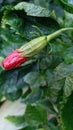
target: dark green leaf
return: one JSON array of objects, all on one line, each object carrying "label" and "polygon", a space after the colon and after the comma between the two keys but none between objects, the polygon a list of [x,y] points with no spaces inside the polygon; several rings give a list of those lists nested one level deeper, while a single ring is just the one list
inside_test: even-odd
[{"label": "dark green leaf", "polygon": [[[45,96],[49,97],[47,96],[49,95],[50,96],[54,96],[55,99],[55,95],[57,95],[59,91],[60,91],[64,84],[63,80],[60,80],[60,81],[55,78],[57,77],[55,77],[53,72],[48,70],[46,72],[46,77],[48,89],[46,86],[45,89],[46,91]],[[48,78],[49,76],[49,80]]]},{"label": "dark green leaf", "polygon": [[62,63],[58,65],[55,70],[54,75],[55,73],[55,78],[58,80],[60,80],[64,78],[69,74],[72,72],[73,72],[73,64],[68,64],[68,65],[64,63]]},{"label": "dark green leaf", "polygon": [[73,93],[68,99],[68,100],[64,105],[62,109],[61,116],[61,126],[63,130],[73,130]]},{"label": "dark green leaf", "polygon": [[4,70],[2,66],[2,62],[4,58],[2,57],[0,57],[0,73]]},{"label": "dark green leaf", "polygon": [[6,71],[5,70],[2,74],[1,72],[0,83],[0,95],[5,95],[8,99],[12,100],[12,101],[17,99],[21,96],[22,92],[22,87],[23,89],[26,85],[24,82],[23,78],[32,68],[32,64],[30,65],[26,65],[28,66],[18,68],[14,70]]},{"label": "dark green leaf", "polygon": [[18,130],[38,130],[34,127],[32,127],[28,126],[28,127],[21,129]]},{"label": "dark green leaf", "polygon": [[73,47],[71,47],[65,50],[67,51],[64,52],[64,56],[63,57],[66,64],[70,64],[73,63]]},{"label": "dark green leaf", "polygon": [[[54,19],[43,17],[45,18],[41,17],[43,18],[32,17],[32,18],[28,16],[27,18],[25,14],[24,17],[22,17],[23,13],[22,11],[21,14],[19,12],[19,16],[17,13],[10,11],[10,12],[4,15],[2,19],[2,26],[6,27],[4,26],[9,25],[11,29],[12,29],[23,38],[27,41],[27,40],[31,40],[31,39],[36,37],[39,36],[38,28],[37,30],[36,27],[39,28],[40,31],[44,34],[49,34],[49,33],[54,31],[58,29],[59,28],[59,24]],[[54,23],[52,26],[51,23]],[[36,26],[33,26],[34,25]]]},{"label": "dark green leaf", "polygon": [[[20,97],[22,94],[22,89],[16,90],[13,89],[13,91],[11,88],[7,88],[6,87],[4,96],[8,99],[12,101],[17,100],[19,97],[20,99]],[[9,87],[10,87],[10,86],[9,85]]]},{"label": "dark green leaf", "polygon": [[16,34],[14,34],[16,33],[11,30],[7,29],[1,29],[1,33],[0,37],[1,37],[0,49],[0,53],[2,56],[6,56],[13,50],[20,47],[22,45],[26,42],[26,40],[20,36]]},{"label": "dark green leaf", "polygon": [[54,41],[51,43],[50,44],[51,49],[52,53],[52,54],[57,55],[61,55],[61,57],[64,51],[65,51],[66,47],[62,42],[62,41],[57,40],[55,41]]},{"label": "dark green leaf", "polygon": [[39,73],[35,71],[36,72],[31,72],[27,74],[24,78],[24,81],[31,86],[35,84],[36,80],[38,79]]},{"label": "dark green leaf", "polygon": [[25,121],[29,124],[31,125],[29,126],[37,126],[41,124],[44,125],[47,123],[47,112],[45,108],[41,105],[27,105],[25,113]]},{"label": "dark green leaf", "polygon": [[25,98],[26,93],[24,93],[24,95],[22,97],[21,101],[25,103],[31,103],[29,104],[34,103],[35,103],[41,99],[42,94],[42,90],[40,89],[36,90],[34,93],[33,89],[30,94],[29,92]]},{"label": "dark green leaf", "polygon": [[73,91],[73,73],[69,74],[66,78],[64,88],[64,93],[65,97],[66,97],[70,96]]},{"label": "dark green leaf", "polygon": [[[23,102],[27,103],[30,102],[28,103],[33,103],[39,100],[40,100],[42,93],[42,89],[40,89],[40,87],[46,85],[45,76],[37,72],[31,72],[27,74],[24,78],[25,83],[27,83],[31,90],[31,94],[30,92],[29,95],[26,96],[26,99],[24,95],[24,99],[23,97],[22,99]],[[27,91],[28,91],[28,90],[27,89]],[[24,94],[25,96],[25,93]]]},{"label": "dark green leaf", "polygon": [[48,130],[60,130],[58,126],[56,126],[52,123],[48,123]]},{"label": "dark green leaf", "polygon": [[73,0],[60,0],[61,5],[65,8],[64,9],[71,13],[73,13]]},{"label": "dark green leaf", "polygon": [[55,110],[54,112],[54,108],[52,103],[49,99],[48,96],[47,98],[44,99],[44,98],[39,101],[39,103],[46,107],[48,110],[48,116],[50,114],[54,114]]}]

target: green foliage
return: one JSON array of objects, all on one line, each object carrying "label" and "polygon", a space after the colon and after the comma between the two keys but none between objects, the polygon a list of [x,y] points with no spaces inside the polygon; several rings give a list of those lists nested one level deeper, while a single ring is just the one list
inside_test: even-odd
[{"label": "green foliage", "polygon": [[73,13],[73,1],[71,0],[60,0],[61,5],[65,8],[64,9],[71,13]]},{"label": "green foliage", "polygon": [[49,17],[51,15],[51,11],[50,11],[47,9],[40,6],[35,5],[30,3],[24,2],[22,2],[18,4],[14,7],[16,11],[17,10],[23,10],[28,14],[26,15],[32,16],[43,17],[46,16],[44,17]]},{"label": "green foliage", "polygon": [[[41,105],[33,105],[33,106],[28,104],[25,112],[25,120],[30,126],[34,126],[45,125],[47,122],[47,112],[45,108]],[[31,117],[31,121],[30,119]]]},{"label": "green foliage", "polygon": [[22,88],[24,88],[26,84],[24,83],[23,79],[24,75],[32,69],[32,65],[31,68],[29,64],[26,69],[26,67],[21,67],[17,69],[9,71],[3,71],[0,75],[1,75],[0,80],[0,87],[1,91],[0,92],[0,97],[1,95],[5,96],[12,101],[14,101],[14,100],[19,98],[21,96],[22,92]]},{"label": "green foliage", "polygon": [[0,57],[0,73],[3,71],[2,62],[4,58],[2,57]]},{"label": "green foliage", "polygon": [[62,109],[61,115],[62,129],[67,130],[72,130],[73,128],[73,122],[72,124],[73,120],[73,115],[72,117],[73,113],[73,101],[72,103],[73,99],[73,93],[68,99],[68,100],[64,105]]},{"label": "green foliage", "polygon": [[15,124],[19,130],[20,129],[27,127],[27,122],[26,124],[24,116],[7,116],[6,119],[11,122]]},{"label": "green foliage", "polygon": [[55,76],[57,80],[62,80],[60,79],[66,78],[66,76],[72,72],[73,72],[73,63],[71,64],[65,64],[64,62],[60,64],[56,67],[56,68],[54,72],[55,74]]},{"label": "green foliage", "polygon": [[20,36],[16,34],[15,33],[14,31],[10,30],[7,28],[3,28],[2,30],[1,28],[0,35],[1,41],[0,45],[1,43],[0,48],[0,54],[4,57],[8,55],[11,51],[19,47],[27,41],[23,39],[25,38],[23,38]]},{"label": "green foliage", "polygon": [[[9,100],[14,101],[20,98],[20,101],[25,104],[26,104],[26,108],[24,114],[20,116],[14,116],[7,115],[6,119],[13,123],[15,125],[16,125],[18,130],[60,130],[61,125],[63,130],[72,130],[73,128],[73,123],[72,125],[73,119],[73,106],[72,102],[73,98],[72,99],[73,87],[73,31],[68,31],[64,33],[50,41],[50,42],[47,47],[44,48],[40,53],[36,55],[28,61],[17,68],[12,70],[7,71],[3,69],[2,65],[2,61],[10,52],[24,44],[27,44],[27,42],[41,35],[45,35],[50,34],[63,27],[73,27],[73,14],[71,14],[65,11],[66,10],[70,12],[72,12],[73,5],[69,3],[67,3],[71,1],[64,0],[56,1],[58,0],[52,1],[54,0],[28,0],[28,2],[27,2],[20,0],[19,1],[15,0],[1,0],[0,3],[0,58],[0,102],[4,98]],[[59,4],[60,2],[61,1],[61,4]],[[62,9],[61,7],[62,4]],[[60,116],[60,121],[59,119]]]},{"label": "green foliage", "polygon": [[73,47],[71,47],[67,48],[67,49],[64,53],[64,61],[68,64],[73,63]]},{"label": "green foliage", "polygon": [[70,96],[73,90],[73,72],[67,76],[65,81],[64,92],[64,93],[66,97]]}]

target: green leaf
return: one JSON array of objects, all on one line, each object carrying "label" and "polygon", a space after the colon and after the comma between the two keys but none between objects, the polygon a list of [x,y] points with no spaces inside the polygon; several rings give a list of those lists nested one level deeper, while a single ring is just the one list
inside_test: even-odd
[{"label": "green leaf", "polygon": [[49,2],[50,1],[42,0],[38,1],[40,0],[31,0],[37,5],[39,5],[43,7],[48,8]]},{"label": "green leaf", "polygon": [[36,5],[31,3],[25,2],[21,2],[17,4],[14,8],[16,10],[24,10],[27,14],[27,15],[41,17],[47,17],[51,16],[51,11],[50,11],[47,9],[43,7],[39,6]]},{"label": "green leaf", "polygon": [[52,53],[52,54],[57,55],[61,55],[61,57],[64,51],[65,51],[66,47],[62,41],[56,40],[52,42],[51,41],[50,45]]},{"label": "green leaf", "polygon": [[73,0],[60,0],[60,2],[62,6],[62,8],[63,6],[65,10],[71,13],[73,13]]},{"label": "green leaf", "polygon": [[66,64],[70,64],[73,63],[73,47],[69,47],[69,49],[68,47],[64,53],[63,57]]},{"label": "green leaf", "polygon": [[67,76],[65,81],[64,90],[64,96],[66,97],[70,96],[73,91],[73,72]]},{"label": "green leaf", "polygon": [[27,122],[26,124],[24,116],[7,116],[6,119],[15,125],[18,129],[25,128],[27,126]]},{"label": "green leaf", "polygon": [[[25,103],[31,103],[29,104],[35,103],[41,99],[42,94],[42,90],[40,89],[39,89],[35,91],[33,89],[30,94],[29,92],[28,94],[28,89],[22,96],[21,101]],[[26,94],[27,92],[27,96]],[[26,96],[25,97],[25,95],[26,95]]]},{"label": "green leaf", "polygon": [[68,27],[73,26],[73,14],[67,13],[69,12],[64,11],[64,20],[63,21],[64,27]]},{"label": "green leaf", "polygon": [[53,123],[49,122],[48,125],[48,130],[60,130],[59,127],[54,125]]},{"label": "green leaf", "polygon": [[18,130],[38,130],[34,127],[32,127],[28,126],[28,127],[21,129]]},{"label": "green leaf", "polygon": [[2,56],[6,56],[13,50],[20,47],[22,45],[26,42],[26,40],[17,34],[14,33],[16,32],[12,32],[14,31],[7,29],[9,28],[4,28],[6,29],[1,29],[1,33],[0,31],[1,35],[0,33],[1,40],[0,45],[1,43],[0,48],[0,53]]},{"label": "green leaf", "polygon": [[59,64],[56,68],[54,72],[55,76],[56,79],[59,80],[63,79],[69,74],[72,72],[73,72],[73,62],[72,64],[68,64],[68,65],[63,62],[64,63]]},{"label": "green leaf", "polygon": [[65,130],[73,130],[73,93],[68,99],[66,103],[64,105],[62,109],[61,116],[61,123],[60,121],[62,129]]},{"label": "green leaf", "polygon": [[39,126],[40,124],[45,125],[47,122],[47,112],[45,108],[41,105],[27,105],[25,112],[25,121],[31,126]]},{"label": "green leaf", "polygon": [[[45,97],[51,96],[53,98],[54,97],[55,99],[55,97],[61,89],[63,87],[64,83],[63,79],[62,81],[61,79],[60,81],[56,79],[56,77],[53,72],[53,70],[52,72],[49,68],[49,71],[47,68],[46,74],[45,78],[46,77],[47,86],[43,88],[45,89],[42,90],[45,90]],[[49,76],[49,80],[48,78]]]},{"label": "green leaf", "polygon": [[19,90],[14,89],[12,90],[11,88],[7,88],[6,87],[4,96],[9,100],[13,101],[18,99],[18,97],[19,99],[22,94],[22,89],[17,89]]},{"label": "green leaf", "polygon": [[2,72],[0,78],[0,95],[4,95],[5,96],[9,99],[13,101],[17,99],[21,96],[22,92],[22,87],[23,89],[26,85],[24,82],[23,77],[31,70],[33,65],[32,64],[30,65],[26,65],[28,66],[18,68],[14,70],[6,71]]},{"label": "green leaf", "polygon": [[5,59],[2,57],[0,57],[0,74],[4,69],[2,66],[2,61]]},{"label": "green leaf", "polygon": [[[39,100],[41,99],[42,93],[42,89],[39,87],[46,85],[45,77],[46,76],[40,73],[35,71],[34,73],[34,71],[29,73],[24,77],[24,82],[27,83],[31,90],[31,92],[25,97],[24,95],[27,93],[24,93],[22,100],[23,102],[28,103],[34,103]],[[27,91],[28,91],[28,90],[27,89]]]},{"label": "green leaf", "polygon": [[[18,15],[14,12],[11,11],[9,12],[3,16],[2,21],[2,27],[5,28],[7,26],[5,25],[10,25],[11,27],[12,30],[13,28],[14,32],[15,30],[18,35],[20,33],[23,38],[23,28],[24,30],[23,26],[24,24],[24,20],[22,18],[18,17]],[[11,16],[11,14],[12,14],[12,15]]]},{"label": "green leaf", "polygon": [[24,78],[24,81],[31,86],[35,84],[36,80],[38,79],[39,73],[35,71],[36,72],[31,72],[27,74]]},{"label": "green leaf", "polygon": [[[33,17],[32,16],[32,20],[31,17],[27,16],[29,17],[26,17],[25,13],[23,18],[22,16],[24,12],[23,13],[22,11],[20,16],[20,11],[18,14],[14,12],[11,10],[11,11],[5,14],[2,19],[2,27],[6,27],[6,25],[9,25],[11,29],[12,29],[18,34],[22,37],[22,39],[26,40],[24,41],[30,40],[40,35],[39,34],[38,29],[36,29],[35,26],[38,28],[39,28],[40,31],[44,34],[49,34],[49,33],[54,31],[58,29],[59,27],[59,25],[56,20],[49,18],[44,17],[44,18],[42,17],[41,19],[36,17],[37,18]],[[52,26],[51,23],[54,23]],[[45,22],[44,20],[45,18]]]},{"label": "green leaf", "polygon": [[33,89],[37,87],[38,89],[41,85],[42,87],[46,85],[45,76],[46,75],[40,72],[38,72],[34,71],[29,73],[24,77],[24,81],[31,86],[31,90],[35,90]]},{"label": "green leaf", "polygon": [[39,102],[41,104],[46,107],[47,110],[48,108],[48,115],[56,113],[55,112],[52,102],[49,100],[48,96],[47,98],[44,99],[43,97]]}]

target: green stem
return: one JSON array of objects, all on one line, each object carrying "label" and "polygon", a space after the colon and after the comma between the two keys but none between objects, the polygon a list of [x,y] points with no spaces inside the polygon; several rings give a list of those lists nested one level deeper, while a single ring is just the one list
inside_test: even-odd
[{"label": "green stem", "polygon": [[69,30],[73,30],[73,27],[69,27],[71,28],[63,28],[47,36],[47,41],[49,41],[54,38],[61,34],[63,32]]},{"label": "green stem", "polygon": [[40,28],[34,25],[31,26],[34,27],[38,32],[39,36],[43,36],[43,33],[40,29]]}]

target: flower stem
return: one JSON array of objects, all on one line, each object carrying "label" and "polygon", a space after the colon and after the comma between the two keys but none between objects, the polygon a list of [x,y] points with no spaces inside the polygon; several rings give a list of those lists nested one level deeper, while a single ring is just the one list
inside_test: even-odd
[{"label": "flower stem", "polygon": [[63,32],[69,30],[73,30],[73,27],[69,27],[71,28],[63,28],[47,36],[47,42],[61,34]]}]

